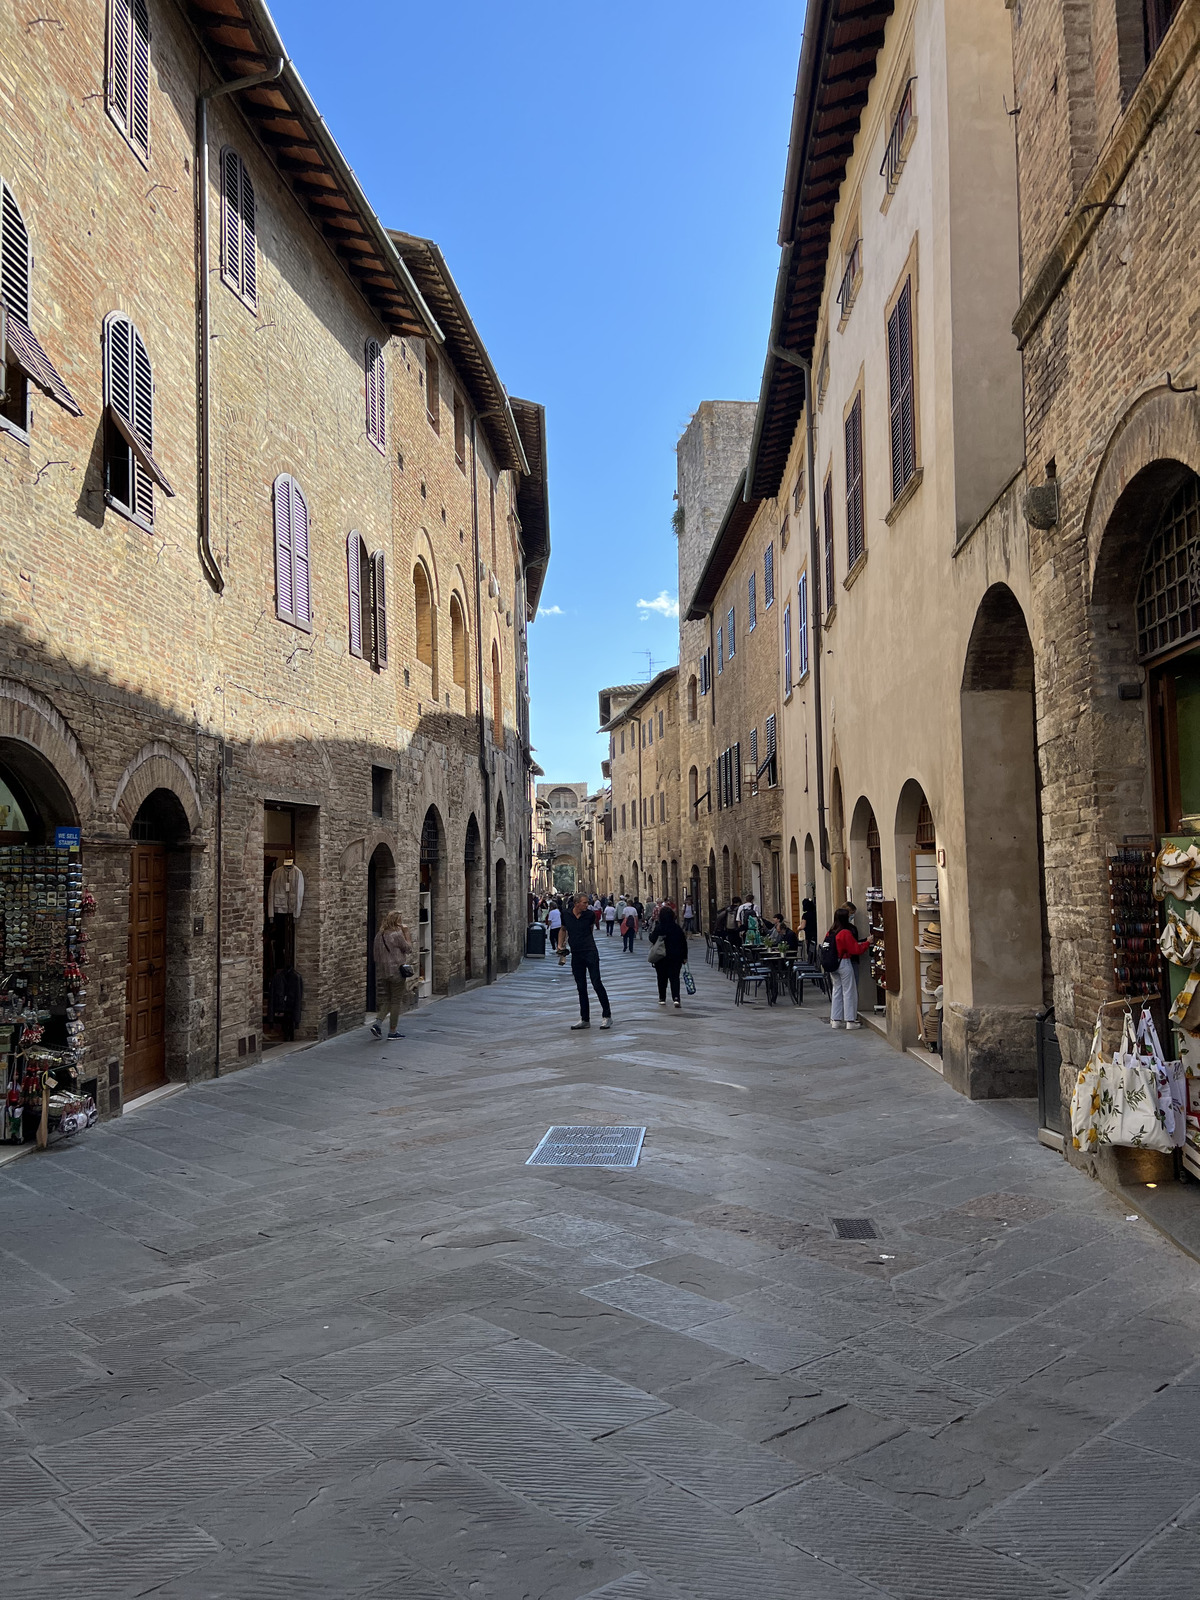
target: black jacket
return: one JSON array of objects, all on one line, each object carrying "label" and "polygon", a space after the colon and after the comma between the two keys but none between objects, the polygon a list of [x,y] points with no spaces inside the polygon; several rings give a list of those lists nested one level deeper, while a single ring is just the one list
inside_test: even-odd
[{"label": "black jacket", "polygon": [[657,921],[650,930],[651,941],[661,938],[666,948],[666,962],[668,966],[681,965],[686,961],[688,952],[687,939],[670,908],[663,908]]},{"label": "black jacket", "polygon": [[595,936],[595,916],[590,908],[585,907],[582,917],[576,917],[571,909],[564,909],[562,916],[562,924],[567,934],[568,944],[573,954],[585,954],[589,951],[596,951]]}]

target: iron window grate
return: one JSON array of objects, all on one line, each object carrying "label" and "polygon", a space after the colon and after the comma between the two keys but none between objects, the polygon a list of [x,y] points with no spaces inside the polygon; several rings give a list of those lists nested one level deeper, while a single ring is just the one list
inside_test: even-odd
[{"label": "iron window grate", "polygon": [[875,1239],[880,1237],[878,1230],[871,1218],[856,1218],[834,1217],[831,1221],[836,1236],[841,1239]]},{"label": "iron window grate", "polygon": [[525,1164],[532,1166],[631,1168],[637,1166],[646,1131],[645,1126],[552,1125]]},{"label": "iron window grate", "polygon": [[1144,561],[1137,597],[1138,651],[1143,661],[1200,635],[1200,478],[1191,473],[1165,509]]}]

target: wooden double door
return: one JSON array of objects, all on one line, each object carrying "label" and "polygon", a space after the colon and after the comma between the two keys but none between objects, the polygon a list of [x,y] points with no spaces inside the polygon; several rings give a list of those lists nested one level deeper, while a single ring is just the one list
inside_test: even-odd
[{"label": "wooden double door", "polygon": [[166,1083],[167,883],[167,851],[162,844],[137,842],[132,845],[123,1090],[125,1102]]}]

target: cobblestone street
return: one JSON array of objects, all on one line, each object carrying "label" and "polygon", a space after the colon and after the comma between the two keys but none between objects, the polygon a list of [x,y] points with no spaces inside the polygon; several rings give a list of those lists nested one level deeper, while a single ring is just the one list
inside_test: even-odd
[{"label": "cobblestone street", "polygon": [[[616,1026],[572,1035],[576,1004],[569,969],[530,960],[511,978],[412,1013],[391,1046],[361,1032],[186,1091],[0,1170],[5,1292],[0,1312],[0,1557],[6,1596],[300,1597],[537,1600],[854,1600],[1046,1600],[1059,1596],[1179,1600],[1200,1583],[1200,1269],[1036,1141],[1031,1105],[964,1101],[923,1064],[862,1033],[831,1033],[821,1005],[734,1008],[732,988],[693,951],[699,994],[679,1015],[659,1009],[644,952],[601,941]],[[641,1164],[632,1171],[532,1169],[523,1164],[551,1123],[645,1123]],[[833,1217],[873,1218],[879,1239],[838,1240]]]}]

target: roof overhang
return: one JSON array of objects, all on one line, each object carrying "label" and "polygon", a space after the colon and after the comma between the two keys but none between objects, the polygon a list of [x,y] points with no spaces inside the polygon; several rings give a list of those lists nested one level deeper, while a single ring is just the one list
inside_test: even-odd
[{"label": "roof overhang", "polygon": [[275,80],[231,93],[279,174],[384,327],[398,335],[430,337],[441,343],[442,333],[437,320],[369,202],[290,59],[267,6],[260,0],[180,0],[180,10],[197,34],[220,83],[264,73],[281,60],[283,69]]},{"label": "roof overhang", "polygon": [[550,556],[550,526],[547,469],[545,407],[537,403],[512,397],[511,405],[527,463],[517,487],[517,512],[521,527],[520,536],[525,561],[527,613],[530,620],[535,618]]},{"label": "roof overhang", "polygon": [[443,334],[446,352],[478,415],[499,469],[527,473],[529,468],[509,398],[438,245],[434,241],[393,229],[388,232],[426,302],[436,317]]},{"label": "roof overhang", "polygon": [[710,611],[722,584],[742,545],[760,503],[758,499],[749,500],[745,498],[747,473],[745,468],[738,479],[695,590],[685,613],[685,621],[702,620]]},{"label": "roof overhang", "polygon": [[[671,666],[656,675],[648,684],[634,686],[638,691],[633,699],[623,704],[618,712],[602,724],[598,731],[602,733],[609,732],[636,714],[651,699],[678,675],[678,666]],[[615,691],[605,691],[610,694]]]},{"label": "roof overhang", "polygon": [[811,363],[828,265],[834,214],[895,0],[809,0],[797,79],[779,233],[782,252],[745,492],[752,501],[777,495],[804,404],[804,370],[772,354],[780,346]]}]

